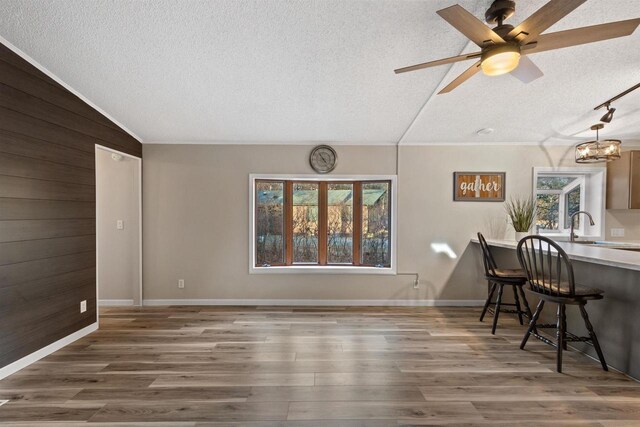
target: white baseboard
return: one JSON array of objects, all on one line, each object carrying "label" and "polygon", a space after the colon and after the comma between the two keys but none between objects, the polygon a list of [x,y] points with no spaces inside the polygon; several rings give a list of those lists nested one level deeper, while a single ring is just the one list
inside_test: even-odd
[{"label": "white baseboard", "polygon": [[304,299],[147,299],[143,301],[143,305],[152,306],[187,305],[218,305],[223,306],[227,305],[250,306],[389,306],[422,307],[465,306],[475,307],[484,305],[485,300],[326,300]]},{"label": "white baseboard", "polygon": [[103,299],[99,300],[98,305],[103,307],[110,306],[131,306],[135,305],[133,299]]},{"label": "white baseboard", "polygon": [[54,352],[64,347],[98,329],[98,322],[96,322],[79,330],[22,358],[4,367],[0,368],[0,380],[1,380]]}]

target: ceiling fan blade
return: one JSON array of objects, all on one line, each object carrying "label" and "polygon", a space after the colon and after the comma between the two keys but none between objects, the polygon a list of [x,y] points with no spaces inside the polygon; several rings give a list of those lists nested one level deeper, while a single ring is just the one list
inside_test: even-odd
[{"label": "ceiling fan blade", "polygon": [[515,39],[522,42],[534,41],[540,34],[567,15],[587,0],[551,0],[528,18],[509,32],[506,38],[511,39]]},{"label": "ceiling fan blade", "polygon": [[454,5],[436,12],[450,24],[479,46],[483,47],[488,43],[504,43],[504,39],[501,37],[490,28],[465,9],[459,5]]},{"label": "ceiling fan blade", "polygon": [[640,24],[640,18],[609,23],[545,34],[538,37],[536,46],[526,50],[527,55],[555,49],[563,48],[621,37],[627,36],[633,33]]},{"label": "ceiling fan blade", "polygon": [[473,52],[475,53],[466,54],[448,58],[423,63],[405,67],[394,70],[396,74],[408,72],[431,67],[452,63],[458,62],[479,57],[481,56],[481,52]]},{"label": "ceiling fan blade", "polygon": [[481,61],[478,61],[475,63],[450,83],[437,94],[449,93],[454,89],[463,83],[477,73],[481,69],[480,65]]},{"label": "ceiling fan blade", "polygon": [[524,83],[529,83],[543,76],[543,73],[540,69],[535,63],[525,56],[521,56],[518,67],[509,73]]}]

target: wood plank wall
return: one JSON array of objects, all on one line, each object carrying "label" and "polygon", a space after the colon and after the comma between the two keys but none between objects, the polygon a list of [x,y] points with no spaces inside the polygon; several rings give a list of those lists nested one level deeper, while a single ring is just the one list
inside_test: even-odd
[{"label": "wood plank wall", "polygon": [[[142,148],[139,142],[91,107],[0,43],[0,368],[96,321],[95,148],[97,144],[141,157]],[[80,301],[87,299],[88,311],[80,315]]]}]

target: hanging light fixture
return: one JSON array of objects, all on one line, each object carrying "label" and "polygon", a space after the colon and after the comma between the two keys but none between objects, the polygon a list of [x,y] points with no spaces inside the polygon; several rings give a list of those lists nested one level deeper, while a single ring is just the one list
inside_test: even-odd
[{"label": "hanging light fixture", "polygon": [[603,128],[604,124],[601,123],[591,126],[591,130],[596,130],[596,141],[590,141],[577,145],[575,151],[575,159],[576,163],[586,163],[605,162],[615,160],[620,158],[620,149],[621,141],[612,139],[599,140],[599,130]]}]

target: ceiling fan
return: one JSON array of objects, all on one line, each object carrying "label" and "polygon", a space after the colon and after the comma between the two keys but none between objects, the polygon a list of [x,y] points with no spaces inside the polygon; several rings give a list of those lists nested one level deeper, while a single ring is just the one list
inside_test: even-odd
[{"label": "ceiling fan", "polygon": [[498,24],[492,29],[483,23],[460,5],[456,5],[437,11],[440,16],[480,47],[480,51],[396,69],[396,74],[472,59],[478,59],[475,63],[440,91],[439,94],[448,93],[481,70],[487,75],[492,76],[510,73],[524,83],[528,83],[542,76],[543,72],[526,56],[536,53],[631,35],[640,24],[640,18],[626,20],[545,34],[543,32],[587,0],[551,0],[519,25],[515,27],[503,22],[515,13],[515,0],[495,0],[485,14],[485,21],[490,24]]}]

